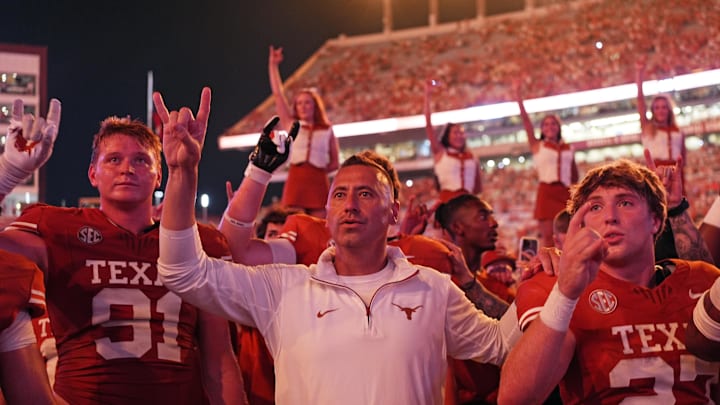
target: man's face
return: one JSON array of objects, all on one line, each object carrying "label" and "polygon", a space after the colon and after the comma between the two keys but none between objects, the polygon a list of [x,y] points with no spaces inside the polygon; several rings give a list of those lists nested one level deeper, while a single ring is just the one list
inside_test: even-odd
[{"label": "man's face", "polygon": [[618,187],[599,187],[589,195],[587,203],[591,205],[583,220],[584,226],[589,227],[599,233],[608,245],[608,253],[604,261],[612,265],[620,265],[630,262],[637,258],[644,258],[649,248],[651,252],[654,245],[654,235],[658,230],[661,224],[659,219],[651,212],[645,199],[634,191]]},{"label": "man's face", "polygon": [[361,165],[352,165],[339,170],[332,184],[327,203],[327,226],[337,247],[368,247],[375,243],[385,243],[389,225],[397,222],[398,204],[393,201],[391,188],[384,174],[374,167]]},{"label": "man's face", "polygon": [[147,202],[152,205],[152,196],[155,189],[159,187],[161,178],[160,165],[156,160],[152,152],[148,150],[132,137],[119,133],[107,137],[98,145],[98,153],[96,162],[89,167],[88,176],[92,185],[97,188],[102,200],[106,202],[124,204],[133,204]]},{"label": "man's face", "polygon": [[497,229],[498,225],[494,217],[492,209],[488,203],[482,201],[472,205],[461,207],[456,215],[455,234],[463,238],[465,242],[473,246],[480,251],[494,250],[498,237]]}]

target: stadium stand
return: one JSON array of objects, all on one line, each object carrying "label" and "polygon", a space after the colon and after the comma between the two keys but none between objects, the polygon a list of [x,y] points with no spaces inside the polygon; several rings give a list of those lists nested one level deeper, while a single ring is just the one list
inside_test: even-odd
[{"label": "stadium stand", "polygon": [[[702,0],[672,1],[673,5],[655,0],[583,0],[569,1],[535,0],[533,7],[520,12],[413,29],[354,37],[342,36],[329,40],[285,81],[287,94],[291,96],[302,87],[314,87],[323,95],[330,119],[337,124],[422,114],[423,81],[430,76],[442,82],[444,88],[432,107],[436,112],[496,103],[512,101],[511,79],[524,72],[524,97],[528,99],[634,83],[636,59],[646,57],[646,79],[661,79],[720,68],[720,2]],[[517,159],[512,164],[489,167],[488,162],[494,157],[482,157],[484,190],[483,197],[493,204],[501,228],[501,243],[512,251],[519,236],[534,235],[537,231],[532,215],[537,182],[523,138],[514,135],[491,141],[512,144],[502,149]],[[705,122],[689,113],[687,117],[680,116],[681,125],[688,125],[699,144],[689,149],[686,170],[686,188],[694,219],[700,220],[720,190],[720,112],[715,111],[712,120]],[[399,166],[404,162],[430,158],[417,144],[410,147],[393,147],[368,137],[358,142],[341,139],[341,157],[369,147],[387,155]],[[566,123],[574,118],[578,125],[590,125],[586,120],[605,117],[610,113],[634,113],[634,99],[559,111]],[[412,194],[420,201],[431,204],[437,196],[434,180],[429,173],[402,173],[403,180],[412,179],[412,186],[403,185],[401,200],[407,202]],[[256,132],[274,112],[273,101],[269,98],[225,132],[223,136]],[[672,95],[679,104],[694,105],[711,111],[719,108],[720,86],[714,85]],[[476,151],[488,144],[484,139],[520,125],[515,116],[481,123],[480,130],[469,129],[468,141]],[[584,154],[579,160],[581,176],[591,167],[617,157],[610,151]],[[641,161],[637,146],[626,150],[625,156]]]}]

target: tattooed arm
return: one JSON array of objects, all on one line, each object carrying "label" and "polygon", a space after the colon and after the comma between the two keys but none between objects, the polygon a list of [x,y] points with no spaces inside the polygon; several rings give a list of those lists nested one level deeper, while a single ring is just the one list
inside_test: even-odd
[{"label": "tattooed arm", "polygon": [[507,311],[509,304],[485,288],[476,278],[475,272],[470,270],[460,247],[448,240],[438,239],[438,241],[444,244],[449,250],[449,258],[452,265],[452,274],[453,280],[465,294],[466,297],[474,304],[476,308],[481,310],[490,317],[498,319]]},{"label": "tattooed arm", "polygon": [[669,221],[674,237],[675,247],[678,254],[679,258],[687,260],[701,260],[709,263],[714,264],[712,256],[703,238],[699,231],[695,226],[686,209],[685,211],[676,216],[668,216]]},{"label": "tattooed arm", "polygon": [[465,292],[465,296],[474,304],[476,308],[480,309],[487,315],[493,318],[499,319],[507,311],[509,304],[483,287],[475,278],[472,282],[461,286],[461,289]]},{"label": "tattooed arm", "polygon": [[[684,196],[683,176],[682,175],[683,159],[679,158],[674,165],[666,165],[656,166],[649,150],[645,148],[644,153],[646,165],[657,174],[663,183],[667,192],[666,198],[668,222],[673,234],[674,243],[678,258],[686,260],[702,260],[714,264],[710,251],[687,211],[689,205]],[[642,87],[639,86],[639,93]]]}]

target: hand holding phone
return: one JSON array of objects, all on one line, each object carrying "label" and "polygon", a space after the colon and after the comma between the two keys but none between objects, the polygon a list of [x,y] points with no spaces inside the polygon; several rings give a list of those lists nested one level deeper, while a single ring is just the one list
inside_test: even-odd
[{"label": "hand holding phone", "polygon": [[523,236],[519,239],[518,258],[519,261],[524,261],[528,262],[532,260],[538,253],[539,247],[539,238]]}]

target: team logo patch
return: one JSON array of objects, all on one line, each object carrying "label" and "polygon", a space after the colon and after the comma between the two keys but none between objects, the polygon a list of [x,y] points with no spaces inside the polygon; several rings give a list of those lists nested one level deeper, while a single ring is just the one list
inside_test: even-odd
[{"label": "team logo patch", "polygon": [[589,303],[592,308],[596,311],[602,314],[610,314],[616,309],[618,301],[616,296],[611,292],[607,290],[602,289],[598,289],[593,291],[589,296]]},{"label": "team logo patch", "polygon": [[419,305],[414,307],[404,307],[394,303],[391,304],[398,308],[399,308],[400,311],[404,312],[407,319],[408,320],[412,320],[412,317],[415,312],[419,309],[423,307],[423,305]]},{"label": "team logo patch", "polygon": [[84,243],[89,245],[93,245],[98,243],[102,241],[102,234],[97,230],[88,226],[84,226],[78,230],[77,236],[80,241]]}]

